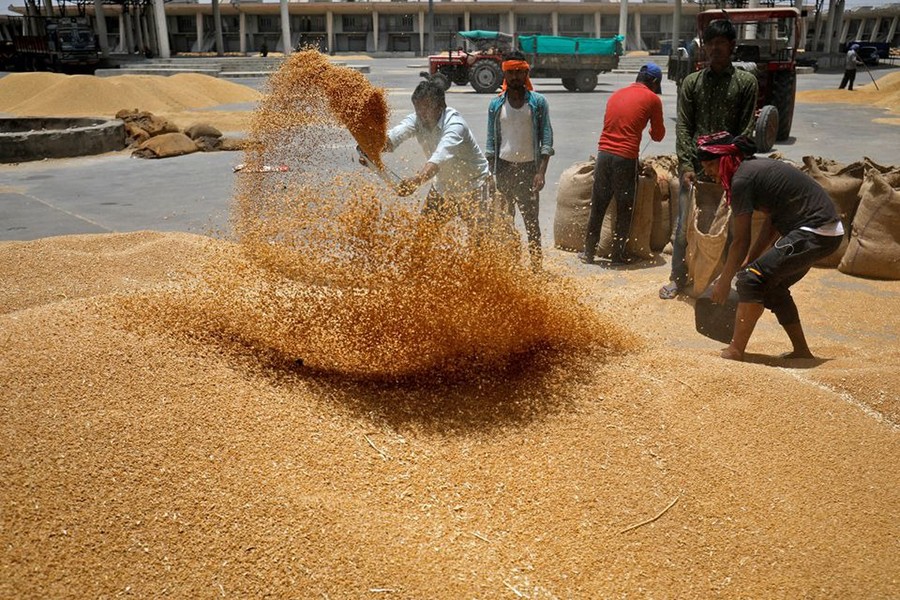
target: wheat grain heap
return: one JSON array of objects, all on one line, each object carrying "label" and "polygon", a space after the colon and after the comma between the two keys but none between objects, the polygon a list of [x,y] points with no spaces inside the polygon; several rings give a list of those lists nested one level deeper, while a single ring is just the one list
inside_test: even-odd
[{"label": "wheat grain heap", "polygon": [[602,598],[887,598],[896,596],[900,492],[900,368],[898,282],[853,278],[832,269],[812,271],[794,291],[817,361],[782,361],[775,356],[790,346],[773,317],[760,321],[747,364],[719,359],[720,345],[695,333],[689,304],[655,298],[663,266],[623,271],[586,267],[549,248],[546,277],[531,275],[526,257],[499,232],[491,255],[470,244],[460,226],[425,227],[412,199],[397,199],[353,161],[356,142],[329,103],[345,94],[348,106],[364,106],[382,93],[356,77],[335,90],[323,83],[307,98],[300,84],[323,67],[317,55],[303,53],[285,64],[257,115],[248,165],[287,165],[291,171],[240,172],[234,216],[237,240],[158,232],[70,236],[0,245],[0,598],[220,597],[317,599]]},{"label": "wheat grain heap", "polygon": [[[240,176],[233,216],[240,252],[204,277],[202,286],[181,296],[164,296],[155,321],[200,334],[235,339],[279,360],[302,360],[307,367],[362,377],[389,379],[464,375],[505,366],[518,357],[542,350],[624,348],[628,337],[582,303],[563,282],[533,275],[521,261],[518,240],[506,233],[510,225],[502,222],[483,239],[475,239],[458,218],[443,222],[421,216],[417,202],[399,199],[360,168],[342,171],[332,165],[351,165],[356,139],[376,161],[386,140],[387,105],[382,92],[353,70],[331,66],[325,57],[313,50],[295,54],[271,80],[269,92],[255,116],[244,171]],[[261,172],[264,165],[284,165],[287,172]]]}]

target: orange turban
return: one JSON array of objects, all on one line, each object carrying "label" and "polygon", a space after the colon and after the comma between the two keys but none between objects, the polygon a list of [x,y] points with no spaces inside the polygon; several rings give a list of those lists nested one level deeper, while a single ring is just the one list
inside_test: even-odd
[{"label": "orange turban", "polygon": [[[523,60],[507,60],[502,62],[502,69],[504,72],[511,71],[523,70],[527,72],[530,71],[530,66],[528,62]],[[530,91],[534,89],[530,78],[526,75],[525,85],[526,89]],[[501,93],[505,92],[507,88],[505,77],[501,89]]]}]

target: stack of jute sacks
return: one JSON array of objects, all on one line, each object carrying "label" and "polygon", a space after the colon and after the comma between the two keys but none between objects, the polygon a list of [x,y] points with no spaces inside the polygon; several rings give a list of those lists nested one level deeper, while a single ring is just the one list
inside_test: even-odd
[{"label": "stack of jute sacks", "polygon": [[152,113],[135,109],[123,109],[116,114],[116,118],[124,121],[127,142],[133,149],[132,156],[142,158],[166,158],[201,151],[228,150],[243,150],[243,140],[227,138],[216,128],[211,125],[203,123],[194,124],[182,131],[174,123]]},{"label": "stack of jute sacks", "polygon": [[[817,157],[804,157],[800,168],[820,184],[830,196],[842,220],[846,234],[844,242],[834,254],[820,261],[818,266],[834,268],[851,275],[883,279],[900,279],[900,168],[879,165],[868,159],[848,165]],[[641,161],[632,223],[626,250],[631,254],[648,260],[664,249],[674,234],[679,188],[676,157],[672,154],[645,158]],[[692,189],[687,234],[687,254],[688,271],[693,281],[692,293],[699,296],[718,274],[724,261],[730,215],[721,186],[699,182]],[[589,217],[594,161],[594,157],[575,164],[561,174],[558,190],[554,232],[556,248],[572,251],[582,251]],[[609,256],[616,216],[614,199],[603,221],[601,238],[594,255],[600,257]],[[753,219],[753,238],[757,233],[766,215],[756,212]],[[781,155],[773,154],[771,158],[781,159]]]}]

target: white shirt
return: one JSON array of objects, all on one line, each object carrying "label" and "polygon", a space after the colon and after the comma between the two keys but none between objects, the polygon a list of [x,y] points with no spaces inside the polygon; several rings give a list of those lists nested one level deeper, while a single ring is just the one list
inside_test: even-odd
[{"label": "white shirt", "polygon": [[502,106],[500,114],[500,131],[501,145],[499,149],[499,158],[508,162],[518,163],[533,162],[534,156],[532,113],[531,106],[526,102],[518,109],[512,107],[507,99]]},{"label": "white shirt", "polygon": [[441,194],[463,194],[477,189],[486,182],[490,174],[488,162],[465,121],[458,111],[450,107],[446,107],[436,126],[430,130],[418,124],[415,112],[409,115],[388,132],[389,151],[414,135],[425,153],[429,157],[427,162],[438,165],[439,170],[434,179],[434,189]]}]

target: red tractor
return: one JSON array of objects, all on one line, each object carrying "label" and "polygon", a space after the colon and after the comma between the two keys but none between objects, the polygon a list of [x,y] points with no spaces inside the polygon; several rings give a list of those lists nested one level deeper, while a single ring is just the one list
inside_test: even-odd
[{"label": "red tractor", "polygon": [[733,65],[756,75],[759,87],[757,122],[754,135],[758,150],[763,153],[769,151],[777,140],[789,139],[793,117],[796,89],[796,46],[800,33],[800,13],[796,8],[780,8],[722,9],[708,10],[700,13],[697,18],[698,37],[692,44],[691,50],[679,49],[678,54],[670,57],[669,78],[680,84],[684,77],[691,72],[705,67],[706,63],[700,38],[705,27],[715,19],[728,19],[734,24],[738,32],[737,44],[734,52]]}]

